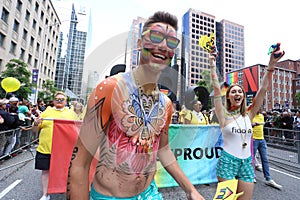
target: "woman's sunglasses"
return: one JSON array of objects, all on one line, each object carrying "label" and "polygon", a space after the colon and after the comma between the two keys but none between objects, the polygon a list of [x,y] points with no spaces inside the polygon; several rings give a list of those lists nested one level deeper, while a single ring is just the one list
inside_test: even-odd
[{"label": "woman's sunglasses", "polygon": [[143,36],[149,33],[149,37],[151,42],[158,44],[162,42],[165,38],[166,40],[167,46],[171,49],[176,49],[180,41],[178,38],[171,36],[166,35],[163,33],[159,31],[155,30],[148,30],[144,32],[143,31],[142,36]]}]

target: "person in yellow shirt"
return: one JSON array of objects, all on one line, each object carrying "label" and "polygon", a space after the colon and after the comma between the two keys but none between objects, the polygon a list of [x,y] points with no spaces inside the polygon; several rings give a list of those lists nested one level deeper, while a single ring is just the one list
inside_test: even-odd
[{"label": "person in yellow shirt", "polygon": [[202,125],[209,125],[209,119],[205,114],[201,112],[202,106],[202,105],[201,101],[197,100],[193,100],[191,103],[193,111],[189,110],[185,116],[184,120],[184,124]]},{"label": "person in yellow shirt", "polygon": [[188,111],[188,109],[184,106],[186,105],[182,105],[181,107],[181,111],[179,113],[179,124],[184,124],[185,120],[184,122],[184,119]]},{"label": "person in yellow shirt", "polygon": [[50,198],[47,192],[48,186],[49,172],[51,153],[52,144],[53,128],[53,119],[63,119],[76,120],[74,111],[69,109],[66,105],[67,101],[66,100],[66,94],[62,92],[56,92],[54,102],[54,107],[48,107],[45,111],[41,113],[39,117],[35,119],[33,128],[35,132],[40,131],[39,138],[39,142],[38,146],[36,150],[35,165],[35,169],[42,170],[42,181],[43,195],[40,200],[49,200]]},{"label": "person in yellow shirt", "polygon": [[254,117],[252,121],[253,133],[252,137],[253,139],[253,151],[254,155],[258,150],[261,160],[263,172],[265,179],[266,179],[265,184],[271,186],[275,188],[280,189],[282,188],[282,186],[278,184],[273,180],[272,179],[270,174],[269,165],[267,154],[267,144],[264,138],[264,134],[263,127],[265,122],[264,117],[264,115],[260,113],[261,111],[261,107]]},{"label": "person in yellow shirt", "polygon": [[75,114],[76,118],[76,120],[83,120],[85,112],[84,112],[85,110],[84,105],[82,103],[75,101],[77,102],[74,102],[73,108],[72,108]]}]

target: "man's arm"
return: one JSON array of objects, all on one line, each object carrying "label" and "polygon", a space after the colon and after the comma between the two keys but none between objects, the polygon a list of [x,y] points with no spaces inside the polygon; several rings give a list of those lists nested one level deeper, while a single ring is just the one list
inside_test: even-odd
[{"label": "man's arm", "polygon": [[[185,192],[189,200],[204,200],[204,199],[196,189],[187,177],[183,172],[177,162],[174,155],[171,150],[168,143],[168,134],[166,133],[161,133],[159,147],[158,156],[160,161],[162,165],[166,170],[176,181]],[[171,112],[169,111],[169,113],[173,113]],[[169,120],[170,122],[170,118],[169,116]],[[167,127],[169,124],[168,122]]]},{"label": "man's arm", "polygon": [[103,134],[103,132],[99,126],[97,119],[99,119],[97,114],[101,108],[100,105],[97,107],[93,107],[88,109],[79,133],[78,139],[73,151],[68,175],[67,192],[67,199],[72,200],[78,199],[87,200],[89,199],[89,176],[90,166],[96,151],[100,143],[100,134]]},{"label": "man's arm", "polygon": [[160,140],[160,148],[158,153],[159,159],[161,163],[166,170],[175,180],[185,192],[189,200],[204,200],[204,199],[196,189],[181,169],[176,160],[174,155],[171,150],[168,144],[168,134],[162,134]]},{"label": "man's arm", "polygon": [[73,151],[72,157],[69,169],[68,177],[67,190],[67,199],[76,200],[89,200],[89,177],[90,165],[103,137],[105,137],[103,134],[111,115],[111,104],[112,100],[111,98],[112,94],[115,89],[115,80],[111,79],[109,80],[107,85],[107,81],[102,81],[94,90],[89,99],[86,112],[80,131],[77,142]]}]

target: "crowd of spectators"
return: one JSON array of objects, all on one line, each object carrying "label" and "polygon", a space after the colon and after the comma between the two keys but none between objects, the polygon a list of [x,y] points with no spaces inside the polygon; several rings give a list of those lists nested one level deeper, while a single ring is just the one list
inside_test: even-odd
[{"label": "crowd of spectators", "polygon": [[[274,109],[269,111],[264,111],[260,112],[264,115],[265,121],[264,128],[264,132],[268,135],[267,139],[274,143],[278,143],[279,141],[283,141],[287,143],[293,144],[300,143],[300,110],[294,110],[292,111],[288,109],[278,110],[280,109]],[[173,109],[172,124],[188,124],[185,119],[192,110],[190,110],[183,104],[179,110],[180,106],[178,102],[173,102]],[[214,118],[214,109],[210,109],[208,113],[205,109],[201,111],[202,113],[209,122],[205,125],[211,124],[215,124],[219,123]],[[197,124],[201,125],[201,123]]]},{"label": "crowd of spectators", "polygon": [[[32,146],[31,142],[38,143],[38,139],[39,133],[32,131],[32,126],[34,119],[39,117],[41,113],[45,111],[48,108],[54,106],[53,100],[49,101],[46,104],[42,98],[37,98],[37,104],[33,104],[26,99],[21,100],[14,96],[13,96],[8,99],[0,99],[0,160],[6,160],[19,154],[26,150],[28,147]],[[68,109],[74,110],[78,120],[82,120],[84,113],[84,105],[76,101],[69,103]]]}]

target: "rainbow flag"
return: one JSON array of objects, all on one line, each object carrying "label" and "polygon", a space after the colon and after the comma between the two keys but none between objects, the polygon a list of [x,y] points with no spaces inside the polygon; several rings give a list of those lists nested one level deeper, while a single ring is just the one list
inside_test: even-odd
[{"label": "rainbow flag", "polygon": [[230,85],[238,83],[238,72],[232,72],[234,73],[230,73],[226,75],[226,82]]}]

